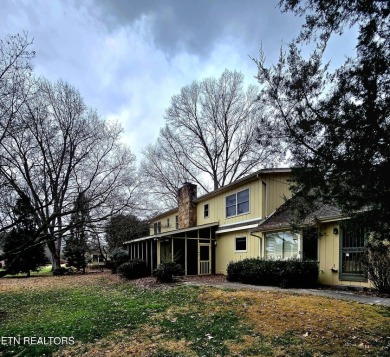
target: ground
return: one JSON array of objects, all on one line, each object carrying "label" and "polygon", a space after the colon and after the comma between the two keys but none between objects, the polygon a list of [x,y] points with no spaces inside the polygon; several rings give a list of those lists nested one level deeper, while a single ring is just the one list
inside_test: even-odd
[{"label": "ground", "polygon": [[367,305],[315,296],[294,294],[278,291],[229,290],[203,286],[190,286],[182,283],[170,285],[159,285],[149,278],[127,283],[111,273],[90,273],[92,274],[56,277],[44,276],[0,279],[0,337],[73,337],[75,344],[40,344],[28,345],[0,342],[0,355],[39,356],[47,355],[60,356],[237,356],[383,356],[390,354],[390,308]]}]

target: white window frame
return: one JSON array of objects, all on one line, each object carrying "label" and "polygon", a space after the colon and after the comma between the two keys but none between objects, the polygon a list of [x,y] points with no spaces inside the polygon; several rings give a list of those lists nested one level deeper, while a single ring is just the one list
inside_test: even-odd
[{"label": "white window frame", "polygon": [[[248,250],[248,240],[247,236],[236,236],[234,239],[234,252],[237,253],[246,253]],[[239,250],[235,249],[237,248],[237,239],[245,239],[245,250]]]},{"label": "white window frame", "polygon": [[[301,257],[301,253],[300,249],[301,245],[301,235],[290,231],[276,231],[274,232],[269,232],[265,234],[264,245],[264,258],[268,259],[283,260],[294,259],[298,259]],[[286,257],[285,254],[285,248],[284,250],[286,240],[284,238],[280,238],[278,239],[282,239],[282,253],[281,251],[282,256],[280,257],[267,257],[267,241],[269,238],[268,234],[269,235],[275,234],[279,234],[282,233],[290,233],[292,236],[293,241],[296,241],[297,247],[297,256],[295,257]]]},{"label": "white window frame", "polygon": [[[236,217],[241,215],[245,215],[250,213],[250,189],[249,187],[244,189],[228,195],[226,196],[225,197],[225,217],[228,218]],[[246,191],[247,189],[248,193],[248,201],[243,201],[246,202],[248,202],[248,211],[240,213],[238,213],[238,202],[237,197],[239,193]],[[235,214],[231,215],[228,216],[227,207],[228,209],[227,202],[227,198],[233,196],[235,196]],[[228,207],[233,207],[233,205],[232,205]],[[244,203],[243,202],[239,202],[242,203]]]}]

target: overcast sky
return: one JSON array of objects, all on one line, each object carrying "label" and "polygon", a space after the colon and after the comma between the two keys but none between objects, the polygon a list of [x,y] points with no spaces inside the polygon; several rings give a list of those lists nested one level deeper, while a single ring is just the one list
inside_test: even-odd
[{"label": "overcast sky", "polygon": [[[34,49],[37,54],[34,64],[36,73],[52,80],[63,79],[79,89],[87,105],[94,108],[105,118],[119,120],[125,130],[124,139],[140,160],[142,148],[156,140],[159,130],[164,124],[164,113],[170,102],[170,98],[186,85],[209,76],[219,77],[225,68],[240,71],[245,75],[246,82],[255,84],[256,67],[250,57],[257,57],[261,43],[269,64],[274,63],[278,57],[281,45],[286,44],[299,33],[300,26],[303,20],[290,14],[282,14],[277,7],[277,0],[65,0],[1,0],[2,16],[0,24],[0,36],[26,31],[34,38]],[[343,37],[333,39],[326,56],[336,66],[343,62],[346,55],[351,53],[354,45],[353,37],[347,34]]]}]

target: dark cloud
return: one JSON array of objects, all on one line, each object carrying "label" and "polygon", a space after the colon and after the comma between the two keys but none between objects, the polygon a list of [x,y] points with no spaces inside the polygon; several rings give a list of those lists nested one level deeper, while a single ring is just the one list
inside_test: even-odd
[{"label": "dark cloud", "polygon": [[256,55],[261,42],[266,46],[280,47],[282,40],[287,41],[298,34],[301,20],[290,14],[281,14],[276,1],[262,0],[165,0],[132,1],[124,0],[95,0],[95,4],[100,10],[100,17],[108,28],[114,29],[120,26],[129,25],[133,23],[143,15],[151,18],[153,35],[156,46],[170,56],[180,50],[206,57],[218,41],[229,38],[243,42],[249,54]]}]

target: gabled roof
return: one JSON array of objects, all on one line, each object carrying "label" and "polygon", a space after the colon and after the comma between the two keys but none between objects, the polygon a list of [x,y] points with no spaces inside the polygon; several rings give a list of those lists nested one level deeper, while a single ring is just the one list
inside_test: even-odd
[{"label": "gabled roof", "polygon": [[[291,228],[291,224],[294,218],[293,206],[294,202],[294,198],[291,198],[283,204],[273,213],[267,218],[261,222],[259,224],[257,228],[252,231],[267,231],[282,230]],[[322,203],[318,203],[316,209],[308,214],[301,222],[302,225],[311,225],[317,222],[326,222],[337,221],[345,218],[342,214],[341,210],[334,205]]]}]

